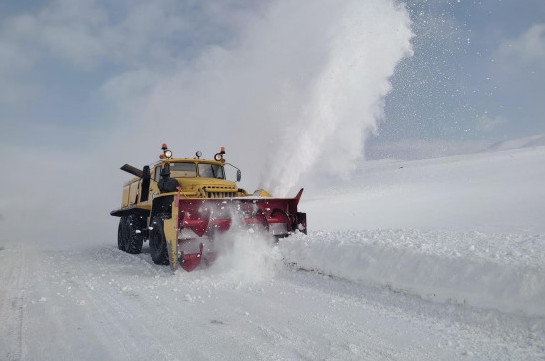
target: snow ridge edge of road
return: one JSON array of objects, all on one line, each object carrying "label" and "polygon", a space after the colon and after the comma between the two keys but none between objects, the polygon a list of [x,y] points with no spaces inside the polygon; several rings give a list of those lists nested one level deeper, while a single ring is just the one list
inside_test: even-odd
[{"label": "snow ridge edge of road", "polygon": [[[543,258],[545,254],[545,243],[542,236],[532,236],[488,235],[475,232],[467,234],[451,232],[425,232],[410,230],[382,230],[372,231],[312,232],[307,236],[300,234],[281,241],[279,245],[283,257],[287,263],[295,263],[299,267],[313,270],[369,286],[387,287],[418,296],[429,301],[457,303],[487,309],[496,309],[501,312],[519,314],[526,316],[545,317],[545,279],[543,275]],[[512,255],[512,249],[517,249],[519,253]]]}]

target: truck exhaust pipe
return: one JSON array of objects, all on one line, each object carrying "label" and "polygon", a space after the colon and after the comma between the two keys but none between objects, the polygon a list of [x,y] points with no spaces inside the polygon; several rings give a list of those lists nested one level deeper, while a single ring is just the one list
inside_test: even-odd
[{"label": "truck exhaust pipe", "polygon": [[128,164],[126,164],[121,167],[120,168],[120,169],[136,176],[140,178],[144,178],[144,174],[143,170],[137,168]]}]

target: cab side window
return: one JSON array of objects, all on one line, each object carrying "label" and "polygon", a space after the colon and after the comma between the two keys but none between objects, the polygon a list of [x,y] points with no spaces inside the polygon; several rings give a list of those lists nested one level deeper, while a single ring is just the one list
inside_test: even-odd
[{"label": "cab side window", "polygon": [[161,178],[160,174],[161,172],[161,166],[158,166],[155,168],[154,179],[157,183]]}]

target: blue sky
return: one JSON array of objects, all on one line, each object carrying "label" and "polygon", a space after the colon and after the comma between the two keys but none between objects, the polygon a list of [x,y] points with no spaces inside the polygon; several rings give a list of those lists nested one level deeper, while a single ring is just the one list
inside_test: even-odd
[{"label": "blue sky", "polygon": [[[0,119],[2,130],[0,137],[3,143],[18,142],[24,139],[45,147],[56,147],[56,134],[67,135],[62,141],[88,147],[92,139],[88,134],[99,136],[117,124],[125,122],[116,111],[122,104],[119,95],[105,94],[109,82],[125,73],[141,71],[140,97],[153,86],[155,81],[191,64],[211,46],[232,47],[243,37],[245,23],[267,11],[267,2],[257,5],[247,1],[208,2],[204,4],[192,1],[118,2],[114,5],[104,1],[83,0],[38,2],[7,1],[0,4],[0,79]],[[381,121],[375,142],[412,140],[497,140],[545,132],[543,101],[545,92],[545,3],[539,0],[427,1],[405,1],[412,22],[414,55],[399,62],[392,80],[393,88],[386,100],[385,117]],[[309,8],[302,21],[314,10]],[[49,136],[50,142],[42,136],[45,131]]]},{"label": "blue sky", "polygon": [[[424,156],[479,150],[498,140],[545,133],[545,2],[541,0],[423,1],[359,0],[274,0],[263,2],[236,0],[219,1],[139,0],[55,0],[47,1],[0,1],[0,161],[9,172],[0,192],[0,227],[38,219],[33,227],[23,227],[30,237],[39,230],[44,237],[56,237],[69,217],[72,230],[90,237],[103,225],[112,226],[108,211],[117,206],[120,187],[126,176],[117,168],[126,162],[140,167],[153,161],[162,142],[168,143],[177,155],[191,156],[198,148],[208,157],[226,145],[229,159],[243,168],[243,186],[251,190],[261,185],[286,193],[318,177],[347,179],[364,156],[364,151],[385,156],[425,148]],[[6,238],[20,236],[20,226],[1,229]]]},{"label": "blue sky", "polygon": [[414,43],[414,56],[403,61],[393,79],[394,89],[388,100],[387,108],[388,120],[382,127],[382,137],[398,140],[404,138],[475,139],[497,140],[545,132],[545,122],[542,101],[545,97],[545,27],[545,1],[515,1],[503,0],[461,1],[421,1],[408,3],[415,34]]}]

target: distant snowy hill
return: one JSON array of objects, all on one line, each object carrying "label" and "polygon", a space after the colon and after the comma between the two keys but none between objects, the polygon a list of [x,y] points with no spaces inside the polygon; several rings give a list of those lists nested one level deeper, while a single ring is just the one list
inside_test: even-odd
[{"label": "distant snowy hill", "polygon": [[332,230],[391,229],[449,230],[511,233],[516,232],[545,233],[545,147],[536,147],[490,152],[486,152],[420,160],[379,160],[363,162],[353,178],[345,184],[310,190],[302,199],[302,207],[308,212],[309,229]]},{"label": "distant snowy hill", "polygon": [[447,157],[451,156],[495,151],[519,149],[524,148],[540,146],[545,146],[545,134],[505,140],[494,143],[484,140],[449,141],[443,140],[418,140],[418,139],[398,141],[389,141],[381,142],[375,139],[369,139],[366,145],[366,158],[370,160],[392,159],[403,160],[416,160]]},{"label": "distant snowy hill", "polygon": [[530,147],[541,146],[545,146],[545,134],[537,135],[521,138],[502,141],[493,144],[487,148],[487,151],[492,151],[507,150],[525,148]]}]

